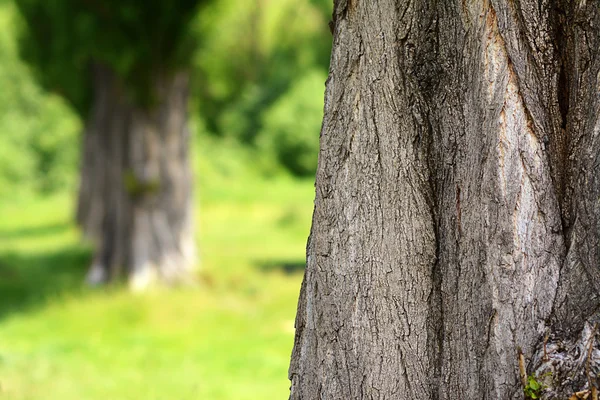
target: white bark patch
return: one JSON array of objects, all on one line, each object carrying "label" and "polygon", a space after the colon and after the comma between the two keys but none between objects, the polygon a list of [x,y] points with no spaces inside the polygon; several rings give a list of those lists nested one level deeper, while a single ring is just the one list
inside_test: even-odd
[{"label": "white bark patch", "polygon": [[506,89],[504,105],[499,122],[499,133],[498,142],[499,164],[498,174],[501,184],[501,192],[510,206],[514,205],[514,210],[512,215],[513,227],[513,243],[517,256],[521,254],[526,256],[526,243],[530,241],[531,236],[528,230],[529,225],[534,222],[537,212],[537,206],[531,181],[522,158],[524,154],[537,165],[541,164],[539,144],[527,122],[527,117],[514,72],[508,69],[509,79]]},{"label": "white bark patch", "polygon": [[[506,348],[506,344],[512,342],[517,346],[532,346],[536,343],[526,343],[545,329],[544,319],[550,315],[559,275],[559,263],[550,254],[558,240],[550,230],[544,217],[555,205],[535,198],[540,187],[551,188],[550,169],[543,156],[543,151],[535,133],[519,85],[518,78],[508,56],[505,43],[499,32],[495,13],[491,8],[487,16],[484,35],[484,76],[488,85],[486,89],[490,108],[502,103],[497,122],[497,170],[500,210],[498,226],[494,228],[493,240],[497,241],[498,254],[492,254],[488,260],[491,275],[490,280],[493,307],[498,313],[498,323],[494,324],[495,349],[505,369],[510,370],[515,361],[514,352]],[[499,388],[503,382],[497,382]]]},{"label": "white bark patch", "polygon": [[500,185],[501,200],[509,210],[512,226],[512,254],[513,265],[503,265],[503,267],[523,273],[523,293],[525,302],[531,302],[537,277],[535,254],[528,254],[545,250],[539,246],[544,244],[536,240],[545,234],[546,226],[539,220],[540,208],[536,201],[532,177],[542,182],[547,180],[548,170],[542,157],[543,151],[539,142],[531,127],[516,75],[510,64],[503,39],[499,33],[494,11],[489,10],[485,33],[485,53],[484,57],[485,77],[489,82],[488,95],[492,97],[504,82],[503,106],[499,116],[497,144],[498,166],[497,173]]},{"label": "white bark patch", "polygon": [[151,286],[157,281],[156,266],[148,262],[138,267],[140,268],[133,270],[128,283],[129,285],[129,289],[133,292],[142,292]]},{"label": "white bark patch", "polygon": [[134,210],[135,216],[133,230],[133,244],[132,269],[129,280],[129,286],[132,291],[142,291],[149,287],[156,279],[156,272],[157,268],[151,260],[152,259],[150,254],[152,243],[148,240],[149,234],[152,230],[151,222],[149,217],[146,213],[139,209]]},{"label": "white bark patch", "polygon": [[498,31],[494,10],[490,10],[487,15],[486,23],[484,53],[483,57],[484,63],[484,78],[487,85],[487,100],[491,102],[497,91],[503,89],[504,78],[508,67],[507,62],[508,58],[504,41]]},{"label": "white bark patch", "polygon": [[106,269],[101,265],[95,262],[90,268],[86,277],[86,281],[88,285],[95,286],[106,283],[105,282],[109,279],[106,273]]}]

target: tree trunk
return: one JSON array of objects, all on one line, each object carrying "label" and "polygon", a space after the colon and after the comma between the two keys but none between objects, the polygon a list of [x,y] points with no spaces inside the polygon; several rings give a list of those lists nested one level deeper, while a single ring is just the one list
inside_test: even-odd
[{"label": "tree trunk", "polygon": [[142,288],[157,279],[166,283],[180,283],[191,279],[191,269],[195,264],[191,184],[192,180],[188,157],[189,133],[187,121],[188,80],[185,72],[157,80],[154,89],[159,102],[150,108],[137,107],[127,95],[115,74],[106,67],[96,66],[94,72],[95,96],[91,116],[85,133],[82,166],[82,173],[77,218],[84,232],[95,244],[95,255],[87,280],[94,284],[105,282],[126,274],[133,289]]},{"label": "tree trunk", "polygon": [[548,399],[567,399],[576,391],[589,390],[600,358],[593,325],[599,320],[600,267],[600,8],[596,1],[538,0],[336,0],[334,8],[334,43],[326,92],[312,231],[307,248],[307,267],[298,305],[295,342],[290,369],[291,399],[524,399],[517,349],[524,352],[526,372],[548,387],[538,392]]}]

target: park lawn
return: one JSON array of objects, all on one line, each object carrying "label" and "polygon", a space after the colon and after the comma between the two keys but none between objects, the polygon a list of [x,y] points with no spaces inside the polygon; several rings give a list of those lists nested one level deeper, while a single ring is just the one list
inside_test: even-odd
[{"label": "park lawn", "polygon": [[82,242],[72,221],[73,195],[61,194],[45,198],[5,199],[0,202],[0,399],[21,400],[92,400],[281,399],[289,395],[287,371],[293,341],[295,309],[302,276],[306,240],[309,231],[314,191],[312,181],[281,177],[269,179],[240,174],[239,169],[231,175],[207,172],[208,180],[200,184],[197,196],[201,263],[199,287],[176,290],[156,288],[142,294],[130,294],[124,287],[88,288],[81,284],[90,258],[90,247]]}]

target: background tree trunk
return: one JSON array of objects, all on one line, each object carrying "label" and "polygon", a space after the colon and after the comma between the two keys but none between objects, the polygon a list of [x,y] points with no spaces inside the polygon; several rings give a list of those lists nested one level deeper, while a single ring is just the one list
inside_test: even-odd
[{"label": "background tree trunk", "polygon": [[312,230],[307,249],[307,268],[299,299],[295,342],[290,369],[291,399],[523,399],[516,349],[523,348],[528,373],[547,383],[545,398],[567,399],[576,391],[589,388],[585,368],[590,343],[592,367],[600,360],[592,327],[599,319],[600,267],[600,11],[597,2],[548,0],[423,0],[336,0],[333,10],[334,44],[326,93]]},{"label": "background tree trunk", "polygon": [[188,79],[184,72],[156,80],[155,92],[158,100],[157,104],[148,109],[135,106],[111,70],[102,66],[95,66],[95,96],[91,117],[88,123],[84,139],[81,182],[77,218],[85,233],[96,245],[96,252],[88,277],[91,283],[101,283],[126,274],[133,288],[141,288],[157,278],[166,283],[180,283],[191,278],[190,270],[195,264],[191,186],[192,178],[188,159],[189,135],[187,120]]}]

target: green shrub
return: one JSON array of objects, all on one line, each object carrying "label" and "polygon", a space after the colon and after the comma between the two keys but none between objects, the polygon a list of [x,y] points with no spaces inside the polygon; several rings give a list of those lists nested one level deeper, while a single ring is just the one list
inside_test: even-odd
[{"label": "green shrub", "polygon": [[79,120],[72,111],[58,96],[47,93],[37,86],[27,66],[18,57],[16,32],[19,22],[14,5],[10,2],[1,2],[0,7],[0,29],[3,33],[0,37],[0,111],[0,196],[22,192],[35,191],[49,192],[68,187],[73,188],[76,180],[77,156],[80,148],[77,144],[81,126]]},{"label": "green shrub", "polygon": [[314,174],[316,169],[319,146],[319,141],[323,110],[324,83],[326,79],[326,75],[323,71],[315,69],[303,76],[272,106],[266,110],[263,119],[263,128],[257,139],[258,146],[266,155],[270,155],[296,175],[307,175]]}]

